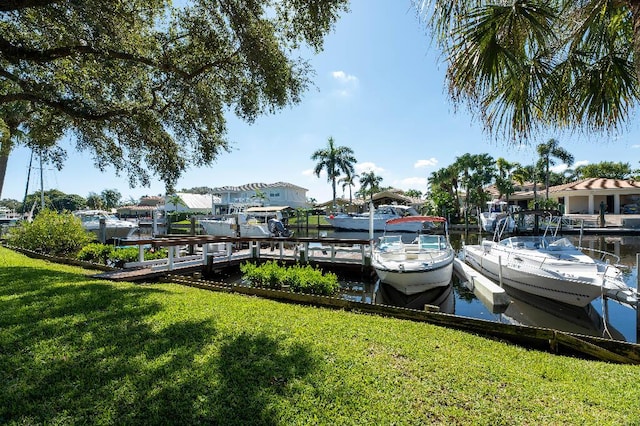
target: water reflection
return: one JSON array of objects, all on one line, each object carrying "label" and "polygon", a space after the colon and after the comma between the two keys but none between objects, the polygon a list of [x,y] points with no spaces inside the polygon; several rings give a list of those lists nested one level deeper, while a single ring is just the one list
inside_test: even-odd
[{"label": "water reflection", "polygon": [[545,328],[551,328],[579,334],[622,340],[626,340],[623,334],[605,320],[601,314],[590,304],[585,307],[578,307],[565,304],[530,294],[505,286],[505,289],[511,298],[511,302],[506,309],[500,316],[501,322],[510,324],[527,325]]},{"label": "water reflection", "polygon": [[452,283],[444,287],[437,287],[418,294],[407,295],[384,283],[380,283],[374,295],[374,303],[420,310],[437,308],[438,312],[453,314],[455,311],[455,297]]},{"label": "water reflection", "polygon": [[[465,287],[463,282],[454,274],[450,292],[452,303],[446,300],[442,312],[499,322],[528,325],[556,329],[581,334],[638,342],[638,331],[636,311],[614,301],[596,300],[584,308],[578,308],[519,292],[515,289],[505,288],[512,301],[508,306],[496,307],[481,299]],[[592,235],[583,236],[575,235],[565,235],[573,244],[598,250],[610,252],[619,256],[627,284],[633,287],[637,286],[637,277],[636,254],[640,252],[640,236]],[[387,285],[374,286],[370,283],[364,283],[360,288],[365,291],[352,299],[373,303],[382,303],[422,310],[425,305],[433,305],[434,294],[420,294],[410,299]],[[464,244],[478,244],[483,236],[477,233],[451,233],[451,244],[458,252]],[[367,233],[328,231],[326,237],[368,239]],[[414,234],[406,234],[407,243],[414,238]],[[383,233],[376,233],[373,238],[378,238]]]}]

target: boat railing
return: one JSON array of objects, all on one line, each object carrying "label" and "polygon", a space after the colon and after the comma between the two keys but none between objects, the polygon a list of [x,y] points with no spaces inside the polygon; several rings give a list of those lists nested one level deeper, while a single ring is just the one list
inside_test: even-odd
[{"label": "boat railing", "polygon": [[597,257],[602,262],[613,265],[618,265],[620,262],[620,257],[613,253],[588,247],[577,247],[578,249],[592,257],[595,258]]}]

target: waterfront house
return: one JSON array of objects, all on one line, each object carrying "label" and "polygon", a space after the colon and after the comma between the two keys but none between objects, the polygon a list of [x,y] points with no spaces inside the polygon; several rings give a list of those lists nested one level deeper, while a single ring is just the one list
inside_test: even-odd
[{"label": "waterfront house", "polygon": [[[630,212],[628,206],[633,205],[640,205],[640,183],[633,180],[598,178],[588,178],[577,181],[549,187],[549,198],[557,201],[565,214],[599,214],[600,205],[602,201],[606,206],[606,214],[624,214]],[[529,202],[534,200],[534,192],[530,184],[509,196],[509,203],[526,208]],[[546,191],[543,185],[539,185],[535,197],[539,200],[545,199]],[[498,198],[498,192],[494,184],[485,190],[494,198]]]},{"label": "waterfront house", "polygon": [[211,189],[213,193],[220,199],[214,205],[214,214],[222,214],[237,208],[256,206],[288,206],[294,208],[305,208],[309,207],[306,194],[308,190],[293,184],[284,182],[277,182],[272,184],[258,183],[251,183],[239,186],[225,186]]}]

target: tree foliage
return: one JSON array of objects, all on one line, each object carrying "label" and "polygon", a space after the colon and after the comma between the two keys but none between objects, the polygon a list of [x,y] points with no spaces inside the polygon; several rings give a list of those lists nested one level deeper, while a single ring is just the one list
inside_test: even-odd
[{"label": "tree foliage", "polygon": [[332,183],[332,197],[334,208],[336,204],[336,185],[339,177],[343,174],[349,177],[353,176],[355,172],[354,167],[356,160],[353,150],[349,147],[345,146],[336,146],[333,138],[329,137],[326,148],[317,150],[312,154],[311,159],[318,162],[314,169],[314,174],[319,177],[322,171],[327,172],[327,181]]},{"label": "tree foliage", "polygon": [[323,38],[331,29],[339,14],[347,9],[347,0],[300,1],[250,0],[188,0],[174,3],[164,0],[99,1],[14,0],[0,3],[0,158],[0,175],[5,176],[7,155],[16,142],[54,153],[62,136],[71,136],[77,149],[89,151],[100,171],[111,167],[128,176],[131,185],[148,185],[155,174],[171,189],[182,172],[192,165],[210,165],[222,153],[231,149],[226,134],[226,114],[230,112],[251,123],[258,116],[298,102],[308,85],[311,72],[308,62],[298,56],[305,47],[315,52],[322,50]]},{"label": "tree foliage", "polygon": [[603,161],[603,162],[579,166],[575,170],[577,177],[581,179],[592,178],[626,179],[630,178],[633,174],[630,163]]},{"label": "tree foliage", "polygon": [[640,64],[640,3],[636,0],[606,1],[542,0],[491,1],[487,0],[414,0],[415,5],[432,32],[447,61],[447,79],[450,95],[456,104],[465,103],[481,117],[487,130],[494,136],[503,135],[515,141],[526,140],[537,130],[546,130],[549,126],[590,131],[619,131],[628,122],[639,97],[637,68]]},{"label": "tree foliage", "polygon": [[376,175],[374,171],[362,172],[359,179],[361,186],[358,192],[361,197],[364,198],[368,195],[372,201],[372,199],[374,194],[381,191],[380,185],[383,179],[381,176]]}]

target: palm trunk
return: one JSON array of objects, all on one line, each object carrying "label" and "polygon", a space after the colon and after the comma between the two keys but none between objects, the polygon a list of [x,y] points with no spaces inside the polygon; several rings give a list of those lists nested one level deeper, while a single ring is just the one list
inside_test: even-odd
[{"label": "palm trunk", "polygon": [[640,81],[640,0],[628,0],[626,2],[631,14],[631,18],[633,26],[633,36],[634,58],[637,79]]}]

